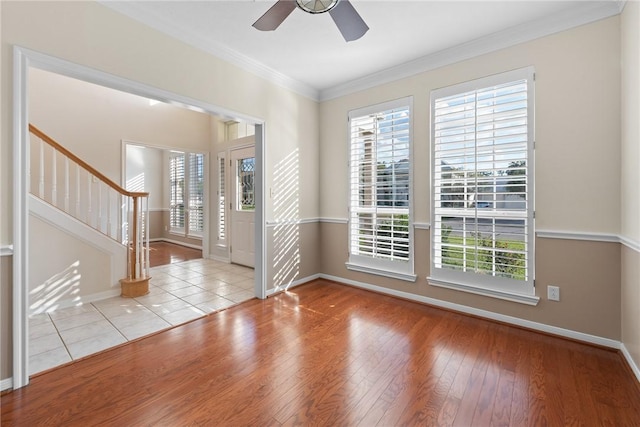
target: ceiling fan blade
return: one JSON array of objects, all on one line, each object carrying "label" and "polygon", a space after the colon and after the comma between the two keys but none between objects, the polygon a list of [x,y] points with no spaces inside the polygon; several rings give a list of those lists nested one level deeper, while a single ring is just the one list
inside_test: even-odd
[{"label": "ceiling fan blade", "polygon": [[336,6],[332,9],[329,12],[339,30],[347,42],[359,39],[369,30],[369,28],[362,18],[349,1],[350,0],[340,0]]},{"label": "ceiling fan blade", "polygon": [[276,29],[290,14],[296,7],[296,3],[295,0],[278,0],[273,6],[256,21],[253,25],[256,29],[263,31],[271,31]]}]

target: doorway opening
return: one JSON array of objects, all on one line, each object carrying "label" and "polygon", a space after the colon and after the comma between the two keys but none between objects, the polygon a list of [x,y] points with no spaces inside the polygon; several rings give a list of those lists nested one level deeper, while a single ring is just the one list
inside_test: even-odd
[{"label": "doorway opening", "polygon": [[29,381],[29,317],[30,309],[29,286],[29,183],[28,179],[29,169],[29,136],[28,125],[30,120],[27,101],[29,92],[28,74],[30,69],[41,69],[104,87],[182,107],[190,110],[218,116],[230,120],[239,120],[252,123],[256,130],[256,177],[255,196],[256,216],[254,233],[256,246],[255,272],[251,293],[261,299],[266,297],[264,260],[265,254],[264,188],[264,122],[260,119],[234,112],[220,107],[105,73],[15,46],[14,51],[14,225],[15,231],[13,261],[13,389],[27,385]]}]

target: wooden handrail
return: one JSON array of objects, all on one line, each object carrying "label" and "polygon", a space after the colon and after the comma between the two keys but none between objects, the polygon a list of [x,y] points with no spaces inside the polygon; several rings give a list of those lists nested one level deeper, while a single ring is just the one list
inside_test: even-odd
[{"label": "wooden handrail", "polygon": [[142,197],[146,197],[150,194],[147,192],[132,192],[124,189],[107,177],[68,150],[33,125],[29,123],[29,131],[60,152],[88,171],[93,175],[105,183],[110,187],[122,195],[135,198]]}]

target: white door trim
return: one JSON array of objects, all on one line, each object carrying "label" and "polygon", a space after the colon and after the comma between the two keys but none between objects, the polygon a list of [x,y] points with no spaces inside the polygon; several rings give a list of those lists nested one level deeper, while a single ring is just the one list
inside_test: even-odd
[{"label": "white door trim", "polygon": [[27,179],[29,155],[28,110],[28,71],[30,66],[125,92],[182,106],[198,111],[256,124],[256,223],[256,245],[260,250],[256,252],[256,265],[255,286],[256,296],[262,299],[266,298],[266,272],[263,268],[266,264],[266,231],[264,199],[265,149],[264,120],[221,107],[117,76],[18,46],[14,46],[13,57],[13,146],[14,151],[13,196],[14,209],[13,214],[13,319],[13,373],[12,382],[14,390],[29,384],[28,365],[28,239],[28,184]]}]

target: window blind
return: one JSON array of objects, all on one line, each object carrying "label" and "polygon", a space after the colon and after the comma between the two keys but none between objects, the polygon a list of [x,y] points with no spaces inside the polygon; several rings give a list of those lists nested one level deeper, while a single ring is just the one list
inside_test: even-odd
[{"label": "window blind", "polygon": [[532,112],[530,106],[529,81],[527,77],[460,92],[432,97],[433,165],[433,238],[432,275],[436,277],[446,271],[503,279],[510,282],[532,282],[532,232],[533,212],[531,200],[532,191]]},{"label": "window blind", "polygon": [[184,229],[185,220],[184,213],[185,170],[185,158],[184,153],[172,152],[169,159],[170,185],[170,228],[174,230],[180,230]]},{"label": "window blind", "polygon": [[411,121],[409,100],[405,99],[380,110],[360,114],[356,112],[350,116],[350,213],[349,224],[350,262],[377,267],[394,269],[412,273],[412,235],[410,227],[410,177]]},{"label": "window blind", "polygon": [[218,240],[223,241],[226,239],[226,215],[225,188],[226,158],[222,155],[218,155],[218,189],[217,193],[218,197]]},{"label": "window blind", "polygon": [[204,228],[204,155],[200,153],[189,153],[189,184],[188,188],[189,206],[189,234],[201,235]]}]

